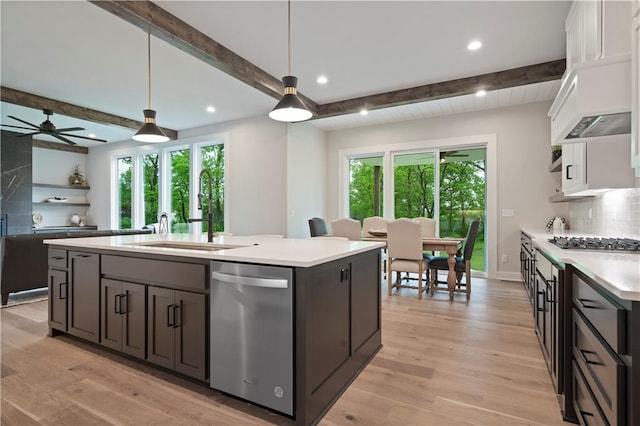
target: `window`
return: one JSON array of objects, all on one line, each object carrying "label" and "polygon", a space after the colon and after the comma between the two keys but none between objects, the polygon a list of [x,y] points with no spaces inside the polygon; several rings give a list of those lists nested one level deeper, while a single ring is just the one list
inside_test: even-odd
[{"label": "window", "polygon": [[[224,231],[224,145],[222,144],[201,146],[200,151],[201,164],[200,169],[208,171],[211,175],[212,181],[211,181],[213,196],[211,200],[213,215],[214,232]],[[207,178],[203,176],[202,188],[205,196],[208,196],[208,185]],[[203,202],[202,209],[202,214],[204,218],[208,215],[208,202]],[[208,225],[205,221],[202,225],[202,232],[208,232]]]},{"label": "window", "polygon": [[173,151],[170,152],[170,174],[171,178],[170,183],[170,231],[174,233],[188,233],[189,208],[190,194],[189,188],[190,158],[190,150],[187,148]]},{"label": "window", "polygon": [[383,157],[378,156],[374,157],[349,159],[349,217],[362,221],[364,218],[374,216],[382,216],[383,190],[383,173],[382,169],[383,161]]},{"label": "window", "polygon": [[436,169],[434,152],[422,152],[409,154],[394,155],[394,217],[398,218],[405,217],[409,218],[420,217],[434,218],[435,212],[435,192],[436,186],[435,177]]},{"label": "window", "polygon": [[116,159],[117,177],[117,192],[118,220],[117,224],[119,229],[132,229],[132,157],[125,157]]},{"label": "window", "polygon": [[143,194],[144,216],[144,223],[147,224],[157,223],[159,219],[159,198],[160,184],[159,180],[160,176],[159,170],[159,158],[158,154],[150,154],[142,156]]},{"label": "window", "polygon": [[214,232],[224,232],[228,218],[225,214],[225,134],[213,137],[203,137],[195,138],[189,143],[165,144],[158,150],[151,151],[148,145],[134,148],[127,152],[118,152],[112,159],[111,211],[110,226],[115,229],[137,229],[146,225],[158,223],[160,214],[167,211],[170,221],[170,233],[207,232],[207,223],[188,224],[188,219],[208,215],[208,178],[203,179],[204,190],[203,211],[195,211],[199,183],[198,178],[201,170],[207,170],[212,176],[212,203],[214,222]]}]

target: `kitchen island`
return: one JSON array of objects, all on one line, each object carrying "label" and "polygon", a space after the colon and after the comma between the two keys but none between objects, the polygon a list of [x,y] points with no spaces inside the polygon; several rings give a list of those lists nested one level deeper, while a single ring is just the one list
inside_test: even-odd
[{"label": "kitchen island", "polygon": [[[179,234],[169,236],[143,235],[46,240],[49,245],[49,327],[51,336],[66,333],[147,362],[267,407],[294,418],[297,424],[315,424],[381,347],[380,286],[380,251],[382,243],[311,239],[284,239],[264,237],[216,237],[212,243],[206,243],[206,237]],[[220,345],[212,348],[212,342],[220,342],[212,310],[218,294],[211,291],[215,264],[237,265],[252,268],[277,268],[289,271],[291,290],[289,294],[291,310],[290,323],[284,328],[291,328],[290,373],[292,386],[272,385],[257,377],[242,378],[244,388],[266,386],[274,400],[290,398],[290,410],[257,398],[217,388],[217,372],[225,370],[226,357],[218,357]],[[261,360],[264,365],[276,364],[281,359]]]}]

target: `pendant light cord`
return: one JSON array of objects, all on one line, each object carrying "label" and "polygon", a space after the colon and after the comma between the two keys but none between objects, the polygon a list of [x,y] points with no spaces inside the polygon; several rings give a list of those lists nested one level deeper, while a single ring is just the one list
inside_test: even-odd
[{"label": "pendant light cord", "polygon": [[151,56],[150,49],[150,33],[147,33],[148,37],[148,106],[149,104],[148,109],[151,109],[151,59],[150,54]]},{"label": "pendant light cord", "polygon": [[291,75],[291,0],[288,0],[288,75]]}]

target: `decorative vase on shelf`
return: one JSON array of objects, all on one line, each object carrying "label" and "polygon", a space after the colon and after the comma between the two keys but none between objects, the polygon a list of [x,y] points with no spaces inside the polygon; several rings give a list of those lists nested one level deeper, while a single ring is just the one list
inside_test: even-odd
[{"label": "decorative vase on shelf", "polygon": [[80,186],[85,184],[84,175],[80,172],[79,165],[76,165],[73,170],[73,175],[72,173],[69,177],[69,185],[76,186]]}]

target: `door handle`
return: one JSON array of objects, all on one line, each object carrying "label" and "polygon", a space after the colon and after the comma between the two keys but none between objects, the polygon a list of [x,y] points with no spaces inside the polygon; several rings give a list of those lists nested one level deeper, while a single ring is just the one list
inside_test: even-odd
[{"label": "door handle", "polygon": [[[59,299],[62,300],[66,299],[67,295],[67,283],[61,283],[59,287]],[[63,285],[64,287],[64,296],[63,293]]]},{"label": "door handle", "polygon": [[122,296],[123,295],[117,294],[116,294],[114,299],[114,313],[117,314],[121,314],[120,305],[120,300]]},{"label": "door handle", "polygon": [[597,355],[597,353],[592,351],[577,348],[582,359],[586,364],[597,365],[604,365],[604,363],[597,361],[593,361],[588,359],[587,355]]},{"label": "door handle", "polygon": [[173,328],[177,328],[181,326],[181,309],[181,305],[174,305],[173,308],[173,324],[174,322]]},{"label": "door handle", "polygon": [[[540,312],[545,312],[545,305],[544,307],[545,301],[545,293],[543,290],[542,292],[538,291],[537,293],[538,297],[538,304],[537,311]],[[542,296],[542,303],[540,303],[540,296]],[[542,307],[542,308],[540,307],[541,305]]]},{"label": "door handle", "polygon": [[570,167],[572,167],[572,165],[567,165],[566,168],[566,179],[568,180],[572,180],[572,177],[570,175]]},{"label": "door handle", "polygon": [[[121,315],[128,313],[128,296],[126,293],[120,295],[119,306],[119,310]],[[123,301],[124,303],[124,308],[123,305]]]},{"label": "door handle", "polygon": [[598,309],[600,308],[596,305],[589,305],[584,302],[593,302],[593,301],[588,299],[584,299],[576,298],[575,301],[581,308],[586,309]]},{"label": "door handle", "polygon": [[168,305],[167,308],[167,327],[175,327],[174,324],[175,321],[174,320],[173,310],[172,308],[176,305]]}]

